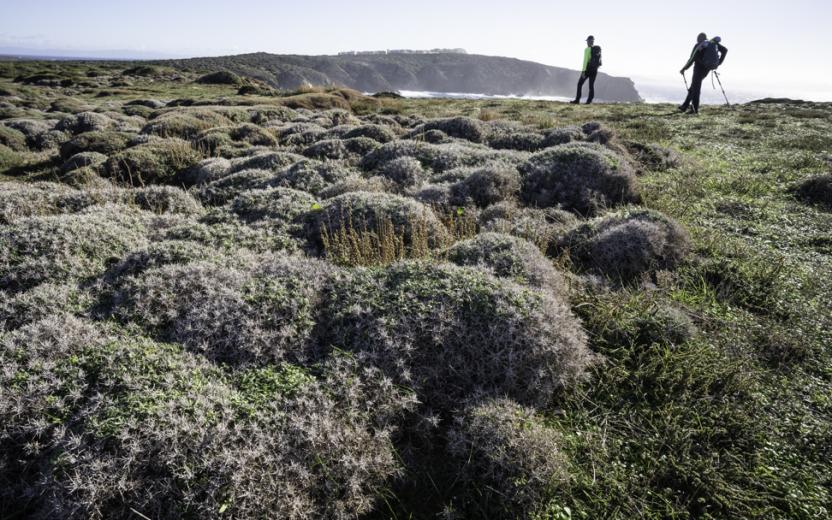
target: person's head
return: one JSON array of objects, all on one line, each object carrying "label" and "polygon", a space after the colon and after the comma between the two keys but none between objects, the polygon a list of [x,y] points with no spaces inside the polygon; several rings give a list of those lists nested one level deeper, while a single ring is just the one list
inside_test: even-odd
[{"label": "person's head", "polygon": [[707,38],[707,37],[706,33],[702,32],[704,33],[700,33],[697,38],[697,43],[701,43],[705,41]]},{"label": "person's head", "polygon": [[586,40],[587,45],[591,47],[594,45],[595,37],[590,35]]}]

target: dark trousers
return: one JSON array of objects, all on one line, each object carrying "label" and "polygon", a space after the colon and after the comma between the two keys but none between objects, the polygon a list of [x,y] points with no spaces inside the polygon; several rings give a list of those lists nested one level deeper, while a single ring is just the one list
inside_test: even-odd
[{"label": "dark trousers", "polygon": [[710,70],[697,64],[694,67],[693,75],[687,97],[681,107],[683,110],[687,110],[692,103],[694,111],[698,112],[699,108],[702,83],[706,78],[710,72]]},{"label": "dark trousers", "polygon": [[589,79],[589,94],[587,99],[587,103],[591,103],[594,98],[594,86],[598,71],[587,70],[585,74],[580,77],[577,87],[577,92],[575,101],[579,102],[582,95],[582,88],[586,79]]}]

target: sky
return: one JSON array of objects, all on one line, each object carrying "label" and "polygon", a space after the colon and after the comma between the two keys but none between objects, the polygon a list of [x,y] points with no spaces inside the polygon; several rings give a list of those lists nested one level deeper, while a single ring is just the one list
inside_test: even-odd
[{"label": "sky", "polygon": [[282,54],[330,54],[351,50],[463,48],[470,53],[514,57],[567,68],[580,68],[585,37],[592,33],[603,50],[603,73],[634,78],[638,84],[660,86],[681,83],[679,73],[699,32],[721,36],[730,53],[721,71],[726,86],[749,92],[832,101],[832,0],[733,0],[722,2],[701,2],[669,0],[500,1],[492,0],[423,0],[407,2],[384,0],[197,0],[87,0],[0,0],[0,49],[23,49],[27,52],[63,50],[89,56],[115,50],[132,56],[163,57],[211,56],[263,51]]}]

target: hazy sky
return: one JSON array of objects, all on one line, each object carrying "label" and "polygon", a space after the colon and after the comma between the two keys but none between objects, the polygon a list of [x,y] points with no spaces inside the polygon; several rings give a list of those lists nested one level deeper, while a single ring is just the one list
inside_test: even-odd
[{"label": "hazy sky", "polygon": [[189,56],[217,55],[259,51],[279,53],[330,54],[346,50],[369,50],[399,48],[463,47],[472,53],[507,56],[572,68],[579,67],[585,36],[593,33],[604,52],[604,72],[663,83],[679,82],[678,73],[699,31],[721,36],[730,51],[722,77],[736,87],[775,93],[825,92],[832,96],[832,0],[732,0],[717,2],[662,0],[479,1],[425,0],[402,3],[389,0],[166,0],[125,1],[111,0],[0,0],[0,47],[94,51],[119,49]]}]

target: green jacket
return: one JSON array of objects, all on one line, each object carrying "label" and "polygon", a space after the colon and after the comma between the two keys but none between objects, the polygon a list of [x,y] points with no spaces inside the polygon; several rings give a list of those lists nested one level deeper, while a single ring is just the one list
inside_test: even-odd
[{"label": "green jacket", "polygon": [[592,48],[588,46],[585,49],[583,63],[581,71],[586,72],[589,63],[591,59]]}]

